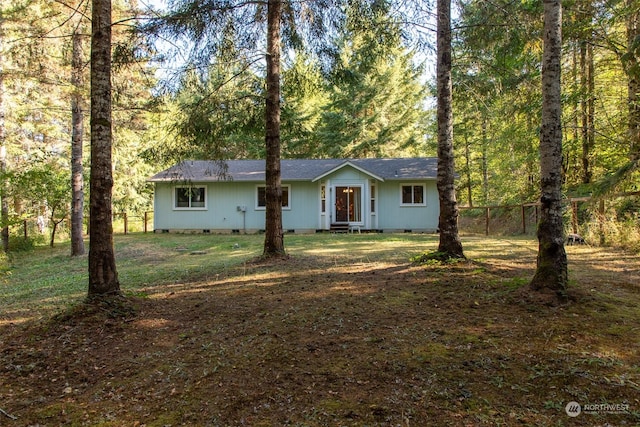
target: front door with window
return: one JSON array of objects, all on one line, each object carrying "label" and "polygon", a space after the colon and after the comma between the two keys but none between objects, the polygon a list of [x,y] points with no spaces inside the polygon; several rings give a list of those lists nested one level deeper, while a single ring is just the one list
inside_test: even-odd
[{"label": "front door with window", "polygon": [[358,223],[362,222],[362,187],[358,186],[336,186],[335,189],[334,212],[335,223]]}]

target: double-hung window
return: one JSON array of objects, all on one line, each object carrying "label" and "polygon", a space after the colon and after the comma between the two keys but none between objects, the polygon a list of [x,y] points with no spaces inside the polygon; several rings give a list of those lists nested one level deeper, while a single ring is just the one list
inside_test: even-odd
[{"label": "double-hung window", "polygon": [[401,206],[426,206],[426,188],[424,184],[402,184],[401,187]]},{"label": "double-hung window", "polygon": [[206,209],[206,186],[178,186],[174,188],[174,209],[197,209],[202,210]]},{"label": "double-hung window", "polygon": [[[266,186],[257,186],[256,203],[256,210],[262,210],[266,208]],[[290,209],[290,185],[282,185],[282,209]]]}]

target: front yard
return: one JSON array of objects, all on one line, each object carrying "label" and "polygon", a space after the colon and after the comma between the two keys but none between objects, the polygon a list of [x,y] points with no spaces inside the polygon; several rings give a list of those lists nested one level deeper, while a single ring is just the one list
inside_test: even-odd
[{"label": "front yard", "polygon": [[[112,306],[86,307],[80,303],[86,291],[86,259],[68,259],[66,248],[44,249],[13,259],[13,268],[0,278],[0,425],[175,426],[262,426],[585,425],[636,425],[640,423],[640,284],[640,259],[627,253],[584,246],[568,247],[572,302],[566,306],[548,307],[527,296],[526,285],[534,271],[537,243],[532,239],[463,237],[468,263],[411,265],[410,257],[437,247],[437,236],[401,234],[397,235],[322,235],[285,237],[290,258],[270,264],[253,260],[262,250],[262,236],[129,235],[116,237],[119,274],[127,300]],[[570,401],[579,404],[582,413],[570,412],[565,411]]]}]

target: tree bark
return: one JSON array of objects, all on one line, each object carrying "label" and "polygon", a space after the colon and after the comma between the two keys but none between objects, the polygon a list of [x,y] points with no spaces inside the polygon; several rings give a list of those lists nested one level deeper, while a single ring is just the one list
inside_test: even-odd
[{"label": "tree bark", "polygon": [[467,136],[465,136],[465,157],[466,175],[467,181],[466,185],[468,200],[469,207],[473,207],[472,181],[471,166],[471,162],[470,143]]},{"label": "tree bark", "polygon": [[482,186],[483,202],[486,206],[489,202],[489,185],[488,162],[488,156],[487,151],[488,147],[487,124],[487,119],[485,114],[483,111],[481,120],[482,144],[481,160],[482,170]]},{"label": "tree bark", "polygon": [[539,244],[536,272],[530,284],[531,290],[554,293],[556,298],[565,299],[568,281],[567,260],[564,244],[564,235],[562,193],[562,132],[561,121],[562,115],[561,92],[561,35],[562,11],[561,0],[544,0],[544,42],[542,68],[542,118],[540,138],[541,206],[541,215],[537,233]]},{"label": "tree bark", "polygon": [[581,41],[580,52],[581,86],[581,114],[582,122],[581,126],[582,150],[582,164],[583,168],[582,183],[587,184],[591,183],[592,179],[592,169],[590,160],[595,141],[594,117],[595,113],[595,107],[594,94],[595,86],[593,48],[590,30],[587,34],[588,40]]},{"label": "tree bark", "polygon": [[71,184],[72,192],[71,215],[71,256],[77,256],[84,255],[85,251],[83,236],[84,185],[83,178],[83,146],[84,112],[82,104],[82,85],[83,81],[82,72],[83,67],[82,48],[82,42],[81,35],[76,30],[72,37],[72,72],[71,81],[73,88],[72,99],[71,97],[72,125],[71,158]]},{"label": "tree bark", "polygon": [[113,245],[112,210],[112,189],[113,185],[112,168],[111,75],[111,0],[93,0],[91,54],[91,161],[90,184],[90,246],[88,259],[89,269],[89,283],[88,296],[90,300],[96,297],[120,294],[120,286],[117,273]]},{"label": "tree bark", "polygon": [[627,51],[625,55],[627,61],[623,61],[623,66],[628,78],[628,131],[630,143],[630,160],[632,163],[632,168],[636,169],[640,167],[640,8],[636,0],[627,0],[628,15],[627,26]]},{"label": "tree bark", "polygon": [[458,208],[455,191],[453,136],[452,91],[451,68],[452,64],[451,43],[451,0],[438,0],[437,5],[437,109],[438,135],[438,157],[437,184],[440,205],[439,228],[440,235],[438,251],[446,257],[453,258],[465,258],[458,232]]},{"label": "tree bark", "polygon": [[[2,52],[4,33],[2,26],[2,19],[0,16],[0,176],[5,174],[7,167],[6,155],[5,120],[4,87],[4,58]],[[9,244],[9,229],[8,225],[9,215],[9,206],[7,198],[8,188],[5,180],[3,176],[0,185],[0,239],[2,243],[2,250],[7,253]]]},{"label": "tree bark", "polygon": [[282,196],[280,150],[280,69],[281,35],[280,31],[282,10],[282,0],[269,0],[267,15],[267,53],[266,57],[267,69],[266,84],[267,88],[266,101],[266,163],[265,167],[266,179],[266,201],[265,238],[263,256],[269,257],[285,255],[282,221]]}]

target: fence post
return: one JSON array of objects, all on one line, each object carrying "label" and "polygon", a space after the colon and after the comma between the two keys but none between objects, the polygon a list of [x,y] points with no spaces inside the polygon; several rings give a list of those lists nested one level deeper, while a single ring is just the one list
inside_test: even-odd
[{"label": "fence post", "polygon": [[605,244],[605,228],[604,224],[605,218],[605,203],[604,198],[601,198],[599,202],[599,207],[598,209],[599,213],[598,217],[599,227],[599,238],[600,244],[601,246]]},{"label": "fence post", "polygon": [[490,213],[490,209],[488,206],[485,211],[485,235],[488,236],[489,234],[489,229]]},{"label": "fence post", "polygon": [[526,219],[525,208],[525,204],[521,205],[521,210],[522,226],[522,230],[523,234],[526,234]]},{"label": "fence post", "polygon": [[572,232],[575,234],[579,233],[578,232],[578,214],[577,201],[571,201],[572,211]]},{"label": "fence post", "polygon": [[124,223],[124,234],[127,235],[128,233],[128,219],[127,214],[128,213],[124,212],[120,215],[122,215]]}]

